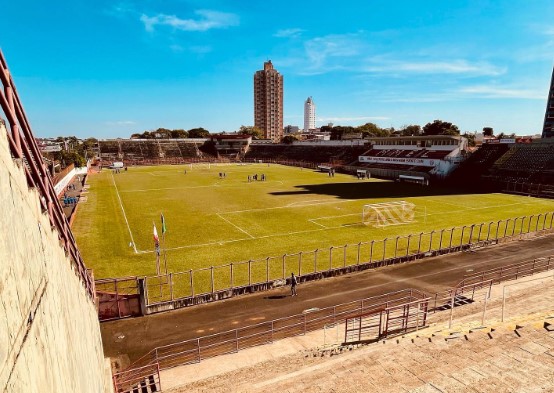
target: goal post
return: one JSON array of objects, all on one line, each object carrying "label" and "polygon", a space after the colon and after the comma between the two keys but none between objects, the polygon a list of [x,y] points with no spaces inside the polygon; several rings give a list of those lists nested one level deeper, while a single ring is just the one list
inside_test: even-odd
[{"label": "goal post", "polygon": [[382,227],[392,225],[398,225],[413,222],[415,214],[415,205],[412,203],[404,201],[399,201],[397,202],[387,202],[383,203],[367,204],[363,206],[362,219],[362,223],[369,226],[378,227]]}]

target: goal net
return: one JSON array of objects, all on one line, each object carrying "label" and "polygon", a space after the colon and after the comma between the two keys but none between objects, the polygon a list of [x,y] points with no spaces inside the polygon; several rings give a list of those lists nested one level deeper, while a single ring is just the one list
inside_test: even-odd
[{"label": "goal net", "polygon": [[369,226],[382,227],[392,225],[398,225],[408,223],[414,221],[415,211],[415,205],[405,201],[400,201],[396,202],[392,202],[369,204],[363,206],[362,223]]}]

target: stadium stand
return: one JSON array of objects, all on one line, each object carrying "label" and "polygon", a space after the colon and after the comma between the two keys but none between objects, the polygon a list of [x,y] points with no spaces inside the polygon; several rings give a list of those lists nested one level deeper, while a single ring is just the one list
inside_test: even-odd
[{"label": "stadium stand", "polygon": [[98,142],[99,148],[99,155],[104,167],[116,161],[122,161],[126,165],[159,164],[167,163],[172,164],[184,163],[194,161],[201,159],[208,161],[218,159],[217,151],[207,143],[205,139],[169,139],[159,140],[133,139],[127,140],[120,139],[116,140],[101,140]]},{"label": "stadium stand", "polygon": [[303,161],[315,163],[346,164],[357,161],[359,155],[363,154],[368,148],[364,146],[324,146],[320,144],[314,144],[314,146],[277,144],[271,145],[263,145],[251,144],[243,159],[264,159],[287,160]]},{"label": "stadium stand", "polygon": [[554,141],[546,139],[542,139],[529,144],[514,144],[510,146],[509,150],[498,159],[494,163],[482,177],[484,181],[490,183],[505,192],[520,193],[550,198],[554,197]]},{"label": "stadium stand", "polygon": [[455,169],[449,178],[449,183],[456,184],[470,184],[478,179],[491,168],[493,164],[509,150],[509,145],[503,144],[486,144],[483,145],[473,153]]}]

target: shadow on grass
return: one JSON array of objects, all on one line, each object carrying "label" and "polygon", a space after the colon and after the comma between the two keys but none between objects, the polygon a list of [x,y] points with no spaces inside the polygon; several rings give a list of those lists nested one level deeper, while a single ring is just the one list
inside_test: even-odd
[{"label": "shadow on grass", "polygon": [[480,194],[485,192],[478,192],[466,189],[436,186],[423,186],[411,183],[389,182],[369,182],[363,181],[348,183],[333,183],[319,184],[299,185],[295,187],[298,190],[290,191],[271,192],[270,195],[278,196],[285,195],[306,195],[310,194],[319,195],[328,195],[335,196],[342,199],[359,199],[382,198],[397,198],[427,196],[449,195],[472,194]]}]

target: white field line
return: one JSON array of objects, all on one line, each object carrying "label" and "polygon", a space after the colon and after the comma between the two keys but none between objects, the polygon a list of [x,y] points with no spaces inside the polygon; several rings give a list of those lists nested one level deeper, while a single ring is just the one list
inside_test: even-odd
[{"label": "white field line", "polygon": [[315,220],[319,220],[317,218],[315,219],[308,219],[309,222],[316,225],[320,226],[327,229],[328,227],[322,224],[315,222]]},{"label": "white field line", "polygon": [[237,229],[250,237],[250,238],[255,239],[255,237],[251,235],[247,232],[238,226],[233,223],[229,220],[225,218],[218,213],[216,215],[223,220],[229,224],[233,226]]},{"label": "white field line", "polygon": [[[192,248],[209,246],[216,245],[222,245],[230,243],[234,243],[242,241],[254,240],[265,239],[275,237],[286,236],[318,232],[329,230],[341,229],[346,226],[356,226],[362,224],[357,223],[353,224],[348,224],[332,227],[327,227],[315,229],[296,231],[266,235],[248,238],[240,238],[236,239],[219,241],[215,241],[207,243],[191,245],[169,248],[166,250],[176,250]],[[142,251],[139,253],[152,253],[155,251]]]},{"label": "white field line", "polygon": [[222,214],[233,214],[249,212],[263,211],[279,209],[293,208],[302,207],[307,207],[320,205],[331,204],[345,203],[349,202],[353,202],[355,200],[349,200],[339,201],[331,200],[333,201],[329,201],[320,203],[316,203],[300,205],[292,205],[294,206],[289,205],[274,207],[266,208],[250,209],[233,211],[221,213]]},{"label": "white field line", "polygon": [[[139,192],[159,191],[168,190],[181,190],[190,189],[207,188],[220,187],[233,188],[244,187],[244,183],[238,183],[234,182],[230,184],[226,184],[217,182],[211,185],[195,186],[174,187],[162,188],[140,189],[123,190],[122,193]],[[259,183],[277,183],[282,185],[284,183],[281,181],[265,181]],[[246,181],[243,182],[246,183]]]},{"label": "white field line", "polygon": [[[466,205],[463,205],[440,201],[433,199],[425,199],[427,200],[436,202],[441,204],[450,205],[458,207],[462,207],[465,210],[480,210],[489,209],[492,207],[496,208],[499,207],[504,207],[520,205],[529,205],[533,204],[529,202],[509,203],[511,204],[497,205],[499,204],[477,207],[470,207]],[[464,210],[459,210],[456,212],[462,211]],[[441,214],[445,214],[443,213],[438,213]],[[451,211],[448,213],[452,213]]]},{"label": "white field line", "polygon": [[124,208],[122,202],[117,185],[116,184],[115,179],[113,173],[112,174],[111,173],[112,179],[116,192],[122,212],[128,229],[132,244],[135,253],[138,253],[130,226],[128,222]]}]

